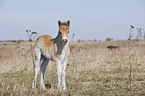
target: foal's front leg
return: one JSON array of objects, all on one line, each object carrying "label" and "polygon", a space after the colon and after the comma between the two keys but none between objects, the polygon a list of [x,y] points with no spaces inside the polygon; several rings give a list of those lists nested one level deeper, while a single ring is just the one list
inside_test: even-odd
[{"label": "foal's front leg", "polygon": [[62,83],[63,89],[65,92],[67,88],[66,87],[65,77],[66,73],[66,64],[67,60],[66,59],[63,63],[62,74]]},{"label": "foal's front leg", "polygon": [[58,90],[61,91],[61,87],[63,86],[61,86],[62,74],[62,64],[60,60],[57,60],[56,63],[56,70],[58,83]]}]

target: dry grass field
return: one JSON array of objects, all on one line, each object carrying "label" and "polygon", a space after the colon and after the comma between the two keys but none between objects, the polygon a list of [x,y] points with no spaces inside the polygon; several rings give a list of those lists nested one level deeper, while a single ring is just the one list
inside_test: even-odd
[{"label": "dry grass field", "polygon": [[[76,96],[115,96],[145,96],[145,40],[133,41],[122,40],[120,41],[95,42],[70,42],[71,53],[67,65],[67,71],[66,78],[67,88],[68,88],[67,92],[58,92],[57,87],[57,80],[54,65],[51,61],[49,65],[48,64],[47,70],[45,76],[45,83],[48,89],[46,90],[41,89],[39,86],[40,77],[38,77],[38,88],[34,90],[31,86],[33,78],[33,66],[30,47],[29,42],[0,42],[0,95],[8,96],[12,95],[19,96],[23,96],[27,95],[34,96],[34,95],[39,96],[60,95],[71,96],[69,95]],[[120,50],[112,51],[108,51],[107,46],[110,45],[120,45]],[[131,80],[130,77],[130,70],[131,72]]]}]

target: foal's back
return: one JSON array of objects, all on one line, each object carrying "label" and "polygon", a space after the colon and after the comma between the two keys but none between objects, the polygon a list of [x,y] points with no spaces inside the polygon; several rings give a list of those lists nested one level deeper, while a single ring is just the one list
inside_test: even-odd
[{"label": "foal's back", "polygon": [[35,53],[38,53],[36,51],[38,51],[39,53],[38,49],[39,51],[40,49],[40,54],[47,58],[48,59],[53,59],[52,56],[53,54],[54,56],[55,46],[53,43],[53,39],[55,39],[49,35],[43,35],[41,36],[36,40],[35,51]]},{"label": "foal's back", "polygon": [[46,48],[52,47],[53,43],[52,39],[55,39],[49,35],[43,35],[39,37],[38,37],[36,41],[37,46],[41,48],[41,47],[45,48],[48,47]]}]

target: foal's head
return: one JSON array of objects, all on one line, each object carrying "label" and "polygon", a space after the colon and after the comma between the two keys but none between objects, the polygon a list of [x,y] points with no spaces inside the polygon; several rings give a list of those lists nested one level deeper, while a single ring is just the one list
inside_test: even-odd
[{"label": "foal's head", "polygon": [[63,43],[65,46],[68,41],[68,37],[69,29],[70,21],[68,20],[67,22],[63,22],[63,24],[59,19],[58,23],[59,27],[59,33],[61,34]]}]

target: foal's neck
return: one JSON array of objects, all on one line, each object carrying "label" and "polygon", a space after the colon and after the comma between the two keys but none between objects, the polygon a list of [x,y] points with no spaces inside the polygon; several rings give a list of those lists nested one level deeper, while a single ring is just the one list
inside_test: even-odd
[{"label": "foal's neck", "polygon": [[54,42],[57,46],[57,50],[56,54],[59,55],[61,54],[63,49],[65,45],[63,44],[62,37],[61,33],[59,32],[57,36],[54,40]]}]

